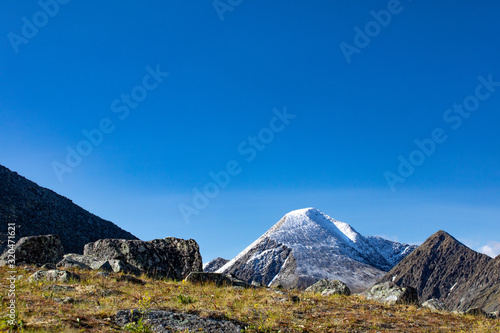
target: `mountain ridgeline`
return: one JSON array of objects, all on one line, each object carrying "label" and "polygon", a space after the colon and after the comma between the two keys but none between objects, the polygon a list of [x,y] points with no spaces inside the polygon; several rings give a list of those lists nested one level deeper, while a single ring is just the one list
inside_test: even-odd
[{"label": "mountain ridgeline", "polygon": [[381,279],[379,283],[391,281],[401,286],[410,286],[416,288],[421,302],[431,299],[436,299],[443,303],[448,310],[454,310],[465,311],[472,308],[479,308],[489,312],[500,311],[500,255],[495,260],[486,255],[472,250],[444,231],[438,231],[398,264]]},{"label": "mountain ridgeline", "polygon": [[377,237],[364,237],[347,224],[336,220],[313,208],[308,208],[291,212],[286,215],[268,231],[233,259],[218,270],[219,273],[232,274],[248,282],[255,282],[271,286],[282,286],[286,288],[296,288],[303,289],[322,279],[337,279],[343,281],[354,292],[363,291],[379,279],[398,262],[417,247],[394,242]]},{"label": "mountain ridgeline", "polygon": [[[106,238],[134,239],[138,238],[109,221],[102,219],[78,206],[68,199],[48,189],[39,186],[35,183],[0,165],[0,222],[16,224],[16,239],[27,236],[54,234],[59,235],[65,252],[82,253],[85,244]],[[0,254],[5,250],[7,237],[7,228],[0,230]]]}]

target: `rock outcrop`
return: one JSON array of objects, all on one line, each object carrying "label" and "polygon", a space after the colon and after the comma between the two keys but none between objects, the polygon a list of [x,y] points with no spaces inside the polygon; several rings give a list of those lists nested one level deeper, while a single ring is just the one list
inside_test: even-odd
[{"label": "rock outcrop", "polygon": [[351,295],[351,291],[346,284],[338,280],[334,280],[322,279],[306,289],[305,292],[313,292],[320,293],[326,296],[335,294],[338,295],[344,295],[348,296]]},{"label": "rock outcrop", "polygon": [[60,270],[40,270],[32,274],[28,279],[28,281],[37,281],[42,280],[58,282],[68,282],[72,280],[80,280],[80,276],[74,273],[68,271]]},{"label": "rock outcrop", "polygon": [[203,318],[194,314],[178,313],[167,311],[151,310],[146,312],[142,312],[138,310],[121,310],[116,313],[115,320],[116,324],[122,327],[126,327],[126,325],[136,323],[141,319],[146,324],[151,327],[151,330],[156,333],[189,332],[224,333],[240,333],[243,328],[227,320],[207,318]]},{"label": "rock outcrop", "polygon": [[169,238],[146,241],[115,239],[104,239],[85,245],[84,250],[84,255],[92,257],[99,261],[119,260],[125,264],[132,266],[142,272],[151,276],[179,280],[185,279],[190,272],[202,272],[202,259],[199,250],[198,244],[192,239],[186,240],[169,237]]},{"label": "rock outcrop", "polygon": [[78,267],[82,269],[90,269],[117,273],[121,272],[126,274],[130,274],[139,275],[142,273],[139,269],[120,260],[113,259],[107,260],[100,260],[94,256],[88,255],[82,255],[70,253],[65,255],[63,259],[55,265],[59,268],[63,268]]},{"label": "rock outcrop", "polygon": [[401,287],[396,284],[392,282],[385,282],[380,284],[376,284],[364,292],[362,293],[367,299],[372,300],[392,305],[397,304],[412,304],[419,305],[419,301],[417,292],[415,288],[409,287]]},{"label": "rock outcrop", "polygon": [[213,273],[229,262],[229,260],[219,257],[211,261],[203,266],[203,271],[207,273]]},{"label": "rock outcrop", "polygon": [[[61,244],[60,237],[57,235],[44,235],[42,236],[30,236],[21,238],[16,244],[14,249],[15,255],[15,261],[16,265],[27,264],[31,264],[42,265],[50,263],[53,264],[57,263],[63,256],[64,250]],[[9,251],[5,251],[0,258],[0,263],[5,264],[9,255]]]},{"label": "rock outcrop", "polygon": [[442,311],[446,310],[444,303],[443,303],[438,300],[433,298],[422,303],[422,307],[425,308],[433,310]]},{"label": "rock outcrop", "polygon": [[[110,222],[102,219],[78,206],[68,199],[48,189],[42,188],[35,183],[0,165],[0,222],[5,223],[16,223],[16,237],[22,237],[55,234],[60,236],[61,243],[65,251],[75,253],[82,253],[85,244],[106,238],[138,239],[133,235]],[[7,227],[0,229],[0,254],[6,249]]]}]

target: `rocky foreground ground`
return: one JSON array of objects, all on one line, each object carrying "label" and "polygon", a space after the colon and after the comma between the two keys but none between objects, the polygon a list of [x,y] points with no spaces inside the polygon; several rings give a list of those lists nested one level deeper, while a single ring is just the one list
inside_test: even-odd
[{"label": "rocky foreground ground", "polygon": [[500,332],[500,320],[476,316],[436,311],[412,305],[390,305],[377,302],[358,295],[330,295],[313,291],[288,291],[267,288],[220,285],[210,282],[203,283],[151,278],[144,274],[133,278],[127,274],[75,268],[64,269],[70,273],[63,277],[54,276],[55,281],[46,278],[47,272],[37,279],[32,276],[38,271],[51,271],[50,267],[42,269],[33,265],[15,267],[18,277],[15,282],[16,294],[16,325],[11,327],[8,323],[9,285],[7,279],[11,270],[8,266],[0,267],[1,291],[2,298],[0,304],[1,317],[0,328],[4,331],[47,332],[195,332],[212,332],[316,332]]}]

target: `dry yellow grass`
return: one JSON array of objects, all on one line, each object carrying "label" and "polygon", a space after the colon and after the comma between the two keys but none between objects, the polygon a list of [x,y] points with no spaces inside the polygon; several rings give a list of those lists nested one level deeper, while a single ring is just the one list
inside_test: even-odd
[{"label": "dry yellow grass", "polygon": [[[9,300],[7,296],[7,267],[1,267],[0,272],[2,289],[1,293],[0,326],[5,331],[44,332],[118,332],[123,330],[113,323],[113,316],[119,309],[158,309],[192,313],[207,317],[224,318],[242,323],[246,328],[245,332],[500,332],[500,321],[442,312],[434,312],[412,306],[390,306],[369,301],[359,296],[335,296],[325,297],[315,294],[296,291],[283,292],[273,289],[237,289],[230,287],[217,287],[211,284],[197,285],[184,282],[153,280],[143,276],[146,285],[139,285],[116,281],[118,273],[106,278],[98,276],[96,271],[71,270],[82,276],[83,280],[79,282],[56,284],[74,287],[70,290],[57,291],[48,289],[54,282],[28,282],[27,278],[31,272],[25,272],[23,267],[17,268],[18,274],[25,276],[16,281],[17,296],[18,326],[11,329],[6,323],[5,317]],[[62,303],[55,300],[70,297],[75,298],[75,303]],[[294,302],[291,296],[299,296],[300,302]]]}]

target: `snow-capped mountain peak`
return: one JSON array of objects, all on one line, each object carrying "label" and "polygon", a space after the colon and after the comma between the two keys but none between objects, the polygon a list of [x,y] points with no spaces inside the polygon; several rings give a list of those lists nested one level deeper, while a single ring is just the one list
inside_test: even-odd
[{"label": "snow-capped mountain peak", "polygon": [[[364,237],[348,224],[334,219],[315,208],[306,208],[293,211],[287,214],[263,235],[249,246],[232,260],[217,271],[221,273],[232,273],[246,280],[276,285],[280,284],[290,287],[303,287],[322,278],[337,278],[345,282],[355,290],[359,290],[367,286],[382,275],[384,270],[389,270],[394,265],[388,259],[394,260],[395,256],[388,249],[388,244],[369,239]],[[378,243],[384,245],[384,253],[380,253],[377,248]]]}]

